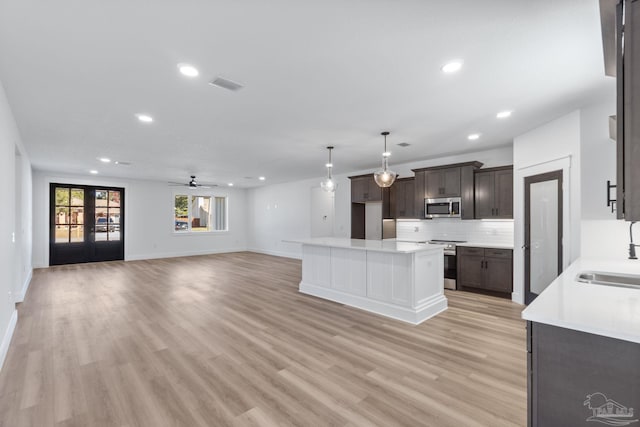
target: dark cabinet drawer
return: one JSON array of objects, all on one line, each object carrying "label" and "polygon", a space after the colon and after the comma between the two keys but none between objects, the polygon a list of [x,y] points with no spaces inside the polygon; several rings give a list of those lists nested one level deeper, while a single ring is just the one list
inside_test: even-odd
[{"label": "dark cabinet drawer", "polygon": [[512,258],[512,250],[508,249],[501,249],[485,248],[484,251],[485,257],[502,258]]},{"label": "dark cabinet drawer", "polygon": [[477,255],[484,256],[484,252],[485,250],[484,248],[470,247],[456,247],[457,255],[461,256],[466,255]]}]

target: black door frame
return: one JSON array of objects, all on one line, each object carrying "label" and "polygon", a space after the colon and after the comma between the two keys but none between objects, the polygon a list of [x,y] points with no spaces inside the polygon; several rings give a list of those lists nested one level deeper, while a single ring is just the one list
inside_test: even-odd
[{"label": "black door frame", "polygon": [[530,285],[531,270],[530,249],[530,223],[531,219],[530,214],[530,185],[536,183],[557,180],[558,184],[558,266],[558,275],[562,273],[563,267],[563,213],[563,169],[553,171],[530,176],[524,178],[525,194],[525,214],[524,253],[524,296],[525,304],[530,304],[538,295],[531,292]]},{"label": "black door frame", "polygon": [[[49,266],[80,263],[124,260],[125,230],[125,189],[120,187],[85,185],[79,185],[64,183],[50,183],[50,198],[49,221],[50,226],[49,243]],[[84,189],[84,242],[55,243],[56,217],[56,188]],[[120,203],[119,207],[120,217],[119,227],[120,239],[116,241],[95,241],[95,190],[120,191]]]}]

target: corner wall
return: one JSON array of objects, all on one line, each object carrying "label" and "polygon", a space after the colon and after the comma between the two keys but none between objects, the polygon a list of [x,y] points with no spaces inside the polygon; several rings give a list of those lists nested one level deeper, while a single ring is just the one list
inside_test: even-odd
[{"label": "corner wall", "polygon": [[4,361],[17,320],[17,312],[15,308],[15,302],[20,300],[26,290],[31,276],[31,202],[32,198],[31,187],[31,167],[27,153],[24,149],[16,123],[3,87],[0,82],[0,197],[5,203],[0,226],[0,368]]}]

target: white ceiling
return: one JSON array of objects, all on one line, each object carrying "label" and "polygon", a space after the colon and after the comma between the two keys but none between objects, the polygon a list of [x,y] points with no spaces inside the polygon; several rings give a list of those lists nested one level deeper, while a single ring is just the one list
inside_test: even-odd
[{"label": "white ceiling", "polygon": [[[379,166],[383,141],[380,131],[389,129],[390,165],[510,144],[514,136],[597,99],[612,90],[614,80],[604,76],[597,0],[322,0],[219,1],[125,0],[0,0],[0,75],[34,168],[85,174],[92,168],[107,176],[186,181],[189,174],[197,174],[200,181],[250,186],[265,185],[254,178],[264,174],[267,184],[323,175],[328,145],[334,145],[334,173],[342,173]],[[207,85],[217,74],[246,85],[236,93]],[[439,69],[446,61],[463,58],[465,67],[457,74],[445,75]],[[202,73],[194,80],[179,75],[177,63],[193,63]],[[95,159],[102,156],[133,163],[129,166],[103,165]],[[153,124],[138,123],[135,113],[148,113],[156,119]],[[503,109],[515,110],[511,119],[497,120],[494,114]],[[472,143],[465,138],[471,132],[481,132],[481,139]],[[394,145],[402,141],[412,144],[405,149]]]}]

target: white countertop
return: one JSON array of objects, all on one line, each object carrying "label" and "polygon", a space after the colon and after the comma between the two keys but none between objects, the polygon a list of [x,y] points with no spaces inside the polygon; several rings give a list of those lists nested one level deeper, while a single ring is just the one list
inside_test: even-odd
[{"label": "white countertop", "polygon": [[309,245],[341,248],[372,251],[396,253],[412,253],[424,251],[442,251],[444,246],[438,245],[433,245],[424,243],[406,242],[396,241],[392,239],[378,240],[370,240],[326,237],[327,238],[314,238],[295,240],[285,240],[285,242],[294,243],[299,243]]},{"label": "white countertop", "polygon": [[583,271],[590,271],[640,275],[640,260],[611,260],[580,258],[572,264],[522,312],[522,317],[527,320],[618,339],[640,343],[640,289],[634,289],[583,283],[575,281],[577,274]]},{"label": "white countertop", "polygon": [[459,243],[455,246],[470,247],[488,248],[493,249],[509,249],[513,250],[513,244],[497,243],[469,242],[465,242],[467,243]]}]

